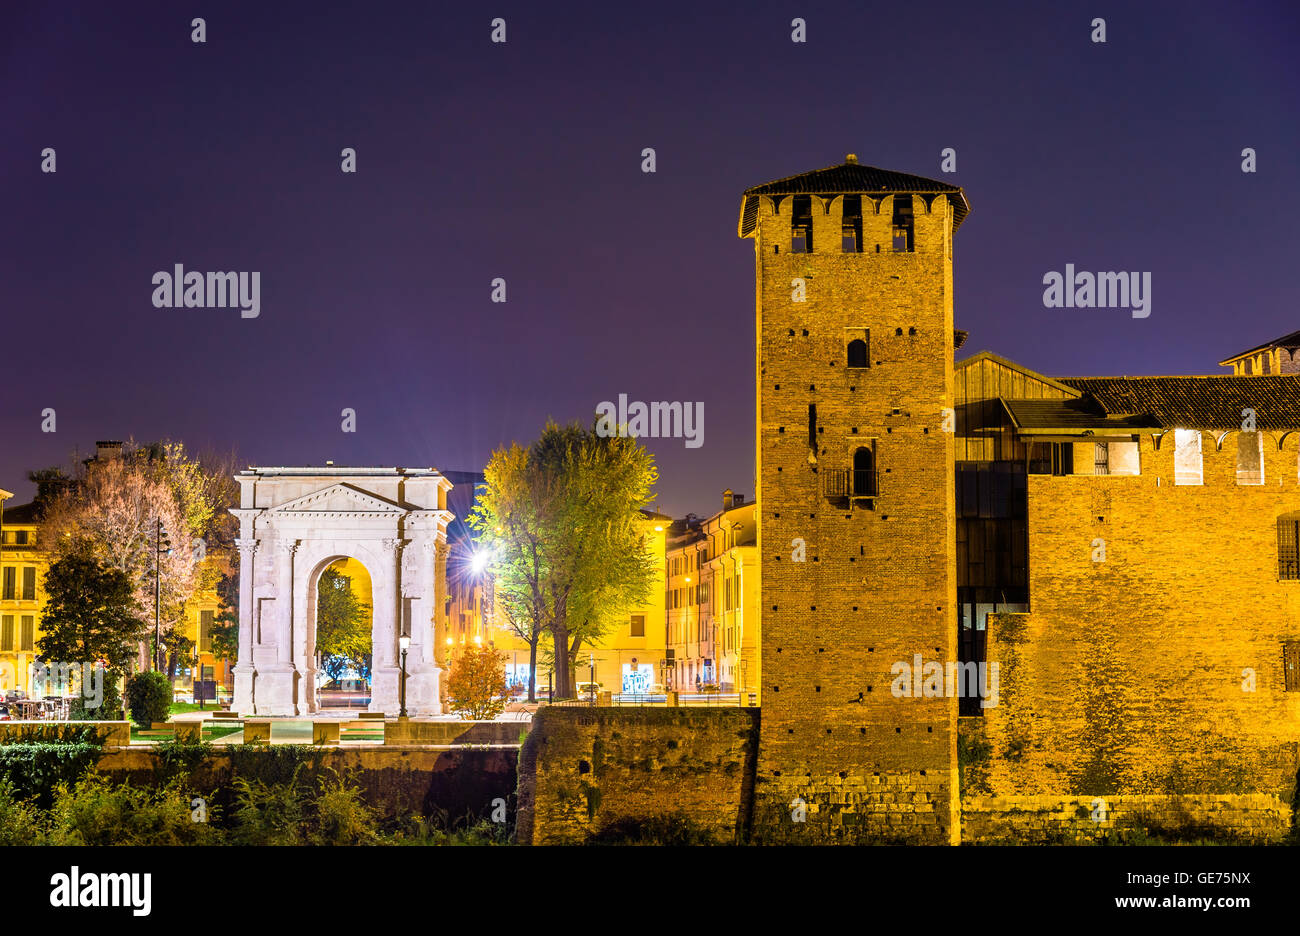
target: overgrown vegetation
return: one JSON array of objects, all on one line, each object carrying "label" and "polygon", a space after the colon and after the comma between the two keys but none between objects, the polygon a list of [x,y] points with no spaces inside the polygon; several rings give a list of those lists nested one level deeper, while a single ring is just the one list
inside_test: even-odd
[{"label": "overgrown vegetation", "polygon": [[[11,771],[17,777],[42,781],[19,784],[10,775],[0,775],[0,845],[452,845],[508,844],[512,830],[505,824],[467,818],[456,823],[444,815],[426,818],[407,815],[386,819],[365,801],[357,777],[322,768],[308,756],[270,757],[264,748],[243,763],[263,765],[246,775],[235,774],[224,787],[203,791],[196,784],[197,770],[211,751],[210,745],[159,744],[160,763],[151,786],[116,782],[89,769],[75,757],[91,745],[5,745],[0,754],[16,748],[63,748],[65,756],[54,761],[58,769]],[[34,757],[27,751],[27,763],[50,761]],[[23,759],[10,757],[9,764],[19,764]]]}]

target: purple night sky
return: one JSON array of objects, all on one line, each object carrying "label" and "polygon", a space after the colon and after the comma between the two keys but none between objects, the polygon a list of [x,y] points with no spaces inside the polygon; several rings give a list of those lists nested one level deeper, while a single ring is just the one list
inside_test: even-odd
[{"label": "purple night sky", "polygon": [[[660,467],[659,509],[713,513],[725,486],[753,495],[753,252],[735,233],[743,188],[841,161],[851,151],[864,163],[962,184],[973,207],[955,242],[956,324],[971,334],[962,356],[985,348],[1052,375],[1217,373],[1220,358],[1300,327],[1297,263],[1300,8],[1293,3],[863,3],[631,4],[377,3],[12,3],[0,13],[0,300],[4,373],[0,420],[0,486],[29,499],[28,469],[59,463],[102,438],[180,438],[193,448],[235,449],[250,464],[393,464],[478,471],[496,445],[533,439],[546,419],[587,419],[603,399],[704,401],[704,447],[650,439]],[[1126,310],[1044,309],[1042,276],[1071,262],[1079,269],[1152,272],[1151,317],[1135,321]],[[151,276],[179,262],[188,270],[261,271],[261,316],[245,321],[236,309],[154,309]],[[507,19],[508,43],[490,43],[490,20]],[[791,18],[807,19],[808,43],[791,43]],[[341,148],[356,148],[358,173],[340,172]],[[509,302],[492,304],[489,283],[506,277]],[[641,148],[656,148],[658,173],[641,173]],[[190,42],[192,17],[207,19],[207,43]],[[42,148],[57,149],[57,174],[40,172]],[[942,148],[957,149],[957,173],[940,173]],[[1090,42],[1092,18],[1106,17],[1107,43]],[[1258,173],[1241,172],[1242,148],[1258,151]],[[340,431],[342,408],[357,410],[357,433]],[[57,410],[57,433],[41,433],[41,410]]]}]

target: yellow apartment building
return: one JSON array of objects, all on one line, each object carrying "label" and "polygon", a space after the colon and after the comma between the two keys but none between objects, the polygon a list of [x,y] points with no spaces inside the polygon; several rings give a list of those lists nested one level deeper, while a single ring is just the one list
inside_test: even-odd
[{"label": "yellow apartment building", "polygon": [[704,521],[691,515],[672,524],[666,559],[666,594],[669,664],[665,685],[680,692],[711,691],[753,693],[757,705],[760,676],[758,651],[760,634],[756,569],[757,505],[729,489],[723,493],[723,509]]},{"label": "yellow apartment building", "polygon": [[5,502],[13,495],[0,490],[0,692],[18,691],[28,695],[31,690],[31,665],[36,659],[36,642],[41,636],[40,619],[45,600],[43,582],[48,563],[44,554],[37,550],[37,503],[31,503],[5,508]]}]

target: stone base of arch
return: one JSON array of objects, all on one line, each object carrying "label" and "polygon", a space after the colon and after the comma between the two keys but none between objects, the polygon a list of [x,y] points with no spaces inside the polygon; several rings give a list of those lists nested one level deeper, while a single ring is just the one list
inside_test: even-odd
[{"label": "stone base of arch", "polygon": [[[245,715],[268,716],[310,716],[320,712],[314,692],[303,692],[304,686],[314,686],[315,673],[299,673],[292,664],[271,664],[254,670],[250,667],[234,667],[235,685],[232,709]],[[406,709],[410,717],[431,717],[441,714],[440,693],[440,666],[422,664],[418,670],[407,670]],[[367,711],[396,716],[401,708],[400,688],[400,668],[387,667],[373,670],[371,681],[371,701]]]}]

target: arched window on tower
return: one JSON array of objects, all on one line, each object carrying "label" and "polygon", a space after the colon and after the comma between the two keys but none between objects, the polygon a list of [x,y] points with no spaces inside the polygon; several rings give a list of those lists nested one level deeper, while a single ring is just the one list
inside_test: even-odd
[{"label": "arched window on tower", "polygon": [[847,347],[847,366],[851,368],[864,368],[868,367],[868,347],[866,341],[862,339],[855,339],[850,341]]},{"label": "arched window on tower", "polygon": [[873,449],[866,447],[860,447],[855,451],[853,459],[853,497],[873,497],[877,495],[876,474]]}]

